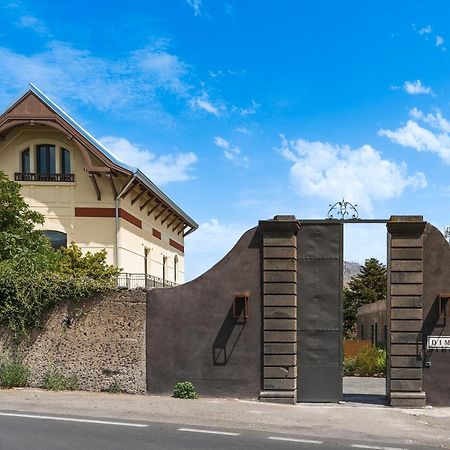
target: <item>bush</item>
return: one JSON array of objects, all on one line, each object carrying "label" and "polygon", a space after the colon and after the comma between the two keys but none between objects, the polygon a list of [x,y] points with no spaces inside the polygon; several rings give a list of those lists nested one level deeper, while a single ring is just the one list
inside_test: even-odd
[{"label": "bush", "polygon": [[346,357],[344,360],[344,376],[359,376],[363,377],[378,376],[384,376],[386,372],[386,350],[382,348],[372,347],[362,348],[354,357]]},{"label": "bush", "polygon": [[29,373],[29,369],[20,361],[16,359],[7,359],[0,364],[0,386],[6,388],[19,387],[23,387],[27,385]]},{"label": "bush", "polygon": [[107,388],[106,392],[113,394],[118,394],[124,392],[122,387],[120,383],[115,379],[109,384],[108,390]]},{"label": "bush", "polygon": [[43,388],[49,390],[55,391],[66,390],[75,390],[79,389],[79,383],[78,379],[76,375],[72,375],[66,376],[58,370],[49,370],[44,374]]},{"label": "bush", "polygon": [[183,382],[178,382],[175,386],[174,393],[174,397],[176,398],[187,399],[194,399],[198,398],[198,394],[195,387],[192,383],[191,383],[187,381]]},{"label": "bush", "polygon": [[18,336],[26,335],[31,328],[38,328],[42,326],[42,316],[45,311],[50,310],[61,301],[66,300],[76,301],[81,298],[86,298],[107,292],[112,287],[111,283],[90,278],[46,271],[38,273],[18,274],[8,265],[0,263],[0,324],[5,325]]}]

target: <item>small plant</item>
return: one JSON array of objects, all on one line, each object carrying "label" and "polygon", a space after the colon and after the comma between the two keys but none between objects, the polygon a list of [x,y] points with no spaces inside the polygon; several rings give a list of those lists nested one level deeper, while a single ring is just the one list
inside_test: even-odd
[{"label": "small plant", "polygon": [[180,382],[176,383],[174,390],[174,397],[176,398],[187,399],[194,399],[198,398],[198,394],[195,387],[191,382],[186,381],[184,382]]},{"label": "small plant", "polygon": [[29,374],[29,369],[20,361],[16,359],[7,359],[0,364],[0,386],[6,388],[19,387],[23,387],[27,385],[28,378]]},{"label": "small plant", "polygon": [[79,389],[79,383],[78,379],[76,375],[72,375],[66,376],[58,370],[49,370],[44,374],[43,388],[49,390],[55,391],[64,390],[75,390]]},{"label": "small plant", "polygon": [[362,377],[379,376],[384,376],[386,372],[386,350],[382,348],[372,347],[368,347],[361,350],[353,357],[346,357],[344,360],[344,376],[358,376]]},{"label": "small plant", "polygon": [[118,394],[123,392],[123,389],[120,383],[115,379],[113,379],[109,385],[108,389],[105,391],[112,394]]}]

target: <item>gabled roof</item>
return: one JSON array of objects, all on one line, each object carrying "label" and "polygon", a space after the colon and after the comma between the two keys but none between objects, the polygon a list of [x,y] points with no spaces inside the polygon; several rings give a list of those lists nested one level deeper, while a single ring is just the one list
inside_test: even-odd
[{"label": "gabled roof", "polygon": [[30,93],[34,94],[37,98],[73,128],[105,157],[115,165],[123,169],[130,174],[133,178],[141,183],[150,191],[168,205],[170,209],[176,213],[185,220],[186,224],[190,226],[192,231],[198,228],[198,224],[178,206],[142,172],[138,168],[130,166],[118,158],[105,146],[95,138],[73,118],[34,85],[30,83],[28,89],[16,100],[8,106],[0,116],[3,116],[16,105],[25,97]]}]

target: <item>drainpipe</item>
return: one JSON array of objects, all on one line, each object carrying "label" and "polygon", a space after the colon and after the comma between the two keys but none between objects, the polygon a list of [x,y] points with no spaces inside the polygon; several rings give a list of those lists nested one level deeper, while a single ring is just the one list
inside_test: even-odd
[{"label": "drainpipe", "polygon": [[119,216],[119,212],[120,198],[123,194],[130,186],[136,178],[136,174],[133,174],[132,178],[129,181],[124,187],[117,195],[115,199],[115,223],[116,227],[115,250],[115,264],[117,268],[120,268],[119,249],[119,233],[120,227]]}]

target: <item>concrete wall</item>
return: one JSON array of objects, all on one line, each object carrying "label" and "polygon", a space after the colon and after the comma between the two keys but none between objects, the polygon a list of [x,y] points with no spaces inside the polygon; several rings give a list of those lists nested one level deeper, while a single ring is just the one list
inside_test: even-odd
[{"label": "concrete wall", "polygon": [[[36,146],[40,144],[53,144],[56,148],[56,170],[59,171],[60,158],[59,154],[61,147],[71,152],[71,172],[75,174],[75,182],[21,182],[23,196],[31,208],[43,214],[45,218],[43,229],[63,232],[67,234],[68,242],[74,241],[85,251],[107,250],[109,264],[117,264],[127,273],[145,273],[144,249],[149,249],[147,273],[162,278],[163,272],[163,261],[166,260],[166,280],[175,281],[175,257],[178,261],[176,281],[181,284],[184,280],[184,253],[170,244],[171,240],[183,246],[184,242],[183,234],[168,227],[169,220],[162,224],[164,214],[156,220],[154,214],[149,216],[146,209],[140,210],[141,203],[146,199],[144,195],[132,205],[132,198],[137,195],[136,190],[120,201],[118,206],[143,223],[139,227],[122,218],[119,219],[118,247],[120,253],[115,256],[116,232],[115,217],[101,217],[100,208],[115,208],[114,197],[108,176],[95,177],[102,195],[99,201],[91,180],[84,168],[84,160],[77,146],[58,130],[39,125],[14,128],[6,137],[5,141],[0,142],[0,168],[13,180],[15,172],[21,172],[21,152],[25,149],[30,148],[30,171],[35,172]],[[99,212],[98,217],[84,217],[77,215],[75,208],[88,208]],[[113,179],[119,191],[126,182],[126,177],[122,175]],[[95,166],[102,166],[101,162],[92,155],[92,161]],[[153,233],[154,229],[158,231],[157,236]]]},{"label": "concrete wall", "polygon": [[[259,231],[255,228],[246,232],[227,256],[211,269],[200,277],[184,285],[175,288],[155,289],[148,292],[147,301],[147,384],[150,394],[172,393],[175,383],[181,381],[193,381],[202,396],[212,395],[246,397],[256,397],[260,394],[262,366],[261,355],[262,330],[261,291],[261,237]],[[232,307],[236,292],[249,291],[249,316],[245,319],[242,314],[237,318],[233,318]]]},{"label": "concrete wall", "polygon": [[67,375],[75,374],[79,380],[81,389],[94,391],[107,390],[112,380],[117,380],[125,391],[131,393],[146,393],[145,337],[146,309],[145,291],[140,290],[133,291],[121,291],[104,298],[87,299],[74,304],[63,302],[46,318],[44,329],[34,331],[29,341],[25,341],[17,348],[9,333],[0,329],[0,355],[6,352],[17,351],[31,371],[30,384],[34,387],[40,386],[46,371],[58,369]]},{"label": "concrete wall", "polygon": [[374,344],[386,345],[387,327],[386,300],[381,300],[376,302],[362,306],[357,309],[357,321],[358,339],[363,340],[370,340]]},{"label": "concrete wall", "polygon": [[[428,223],[424,235],[424,285],[423,308],[423,339],[422,343],[423,347],[423,388],[426,393],[427,404],[437,406],[450,406],[450,350],[427,350],[427,336],[450,336],[450,316],[446,320],[443,316],[443,311],[439,311],[438,293],[450,293],[450,246],[438,229]],[[450,299],[445,305],[447,309],[447,316],[450,312]],[[432,366],[427,367],[428,363]]]}]

